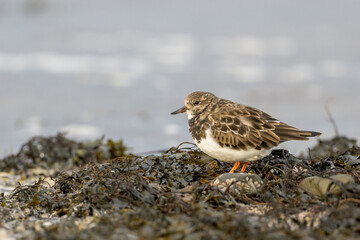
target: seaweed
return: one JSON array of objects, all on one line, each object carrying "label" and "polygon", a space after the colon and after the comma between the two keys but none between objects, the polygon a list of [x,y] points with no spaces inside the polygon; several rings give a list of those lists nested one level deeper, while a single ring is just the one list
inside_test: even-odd
[{"label": "seaweed", "polygon": [[[192,147],[179,146],[157,155],[135,155],[127,153],[122,141],[106,141],[102,139],[89,143],[74,142],[59,135],[54,137],[46,138],[38,137],[25,144],[18,154],[11,157],[26,161],[20,162],[18,167],[11,166],[13,160],[5,157],[3,167],[26,176],[36,175],[33,170],[46,167],[54,170],[56,174],[43,172],[32,182],[25,184],[17,183],[11,193],[0,197],[1,203],[0,211],[2,222],[10,234],[20,239],[217,239],[291,239],[356,238],[360,237],[360,220],[359,147],[350,140],[347,147],[332,151],[330,155],[314,157],[323,142],[311,149],[309,158],[292,156],[287,150],[277,149],[265,158],[248,165],[248,174],[261,178],[263,186],[257,191],[250,193],[240,189],[236,193],[229,187],[220,190],[213,183],[231,169],[231,165],[211,158]],[[330,185],[323,189],[324,194],[321,198],[299,187],[302,180],[315,177],[330,181]],[[341,174],[354,181],[342,182],[333,177]],[[58,169],[59,164],[64,164],[65,168]],[[336,194],[332,190],[334,186],[338,187]],[[329,141],[337,142],[338,137]],[[43,152],[42,159],[37,158]],[[38,151],[40,145],[43,151]]]},{"label": "seaweed", "polygon": [[80,166],[96,161],[118,157],[125,156],[128,149],[121,140],[116,141],[109,139],[104,143],[104,137],[91,142],[79,142],[66,138],[64,133],[59,133],[55,136],[47,137],[37,136],[30,139],[29,141],[22,145],[18,153],[10,155],[0,160],[0,171],[6,171],[25,172],[30,169],[37,168],[41,168],[45,169],[52,168],[72,168],[75,166]]}]

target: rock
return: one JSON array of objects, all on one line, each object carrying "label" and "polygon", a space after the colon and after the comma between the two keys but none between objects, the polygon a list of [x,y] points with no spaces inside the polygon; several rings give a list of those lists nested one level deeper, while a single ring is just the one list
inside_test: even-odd
[{"label": "rock", "polygon": [[299,190],[307,192],[309,194],[315,195],[320,197],[324,197],[328,189],[328,187],[331,183],[332,181],[329,179],[324,178],[315,176],[310,176],[312,177],[308,177],[302,180],[299,185]]},{"label": "rock", "polygon": [[232,194],[237,195],[241,195],[242,193],[251,194],[249,195],[254,194],[260,191],[263,187],[264,183],[260,177],[258,175],[246,173],[226,173],[217,177],[211,185],[217,187],[220,191],[225,192],[229,187],[229,190]]},{"label": "rock", "polygon": [[337,195],[341,194],[341,190],[339,186],[336,183],[336,181],[342,184],[347,185],[354,184],[355,182],[355,178],[352,176],[348,174],[339,174],[329,177],[334,180],[335,184],[330,188],[330,192],[335,194]]},{"label": "rock", "polygon": [[12,237],[10,231],[4,228],[0,228],[0,239],[5,240],[14,240],[15,238],[13,235]]},{"label": "rock", "polygon": [[338,183],[346,185],[355,183],[355,180],[353,176],[346,174],[336,174],[338,175],[334,175],[329,178],[325,178],[314,176],[308,177],[302,180],[299,185],[299,189],[300,191],[304,191],[310,194],[323,198],[328,192],[336,195],[340,195],[341,194],[341,190],[338,184]]}]

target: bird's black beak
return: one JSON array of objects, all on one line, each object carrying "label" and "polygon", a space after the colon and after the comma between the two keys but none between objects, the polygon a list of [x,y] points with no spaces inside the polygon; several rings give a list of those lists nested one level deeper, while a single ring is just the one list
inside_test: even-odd
[{"label": "bird's black beak", "polygon": [[173,115],[181,113],[185,113],[187,110],[187,109],[184,105],[183,107],[171,113]]}]

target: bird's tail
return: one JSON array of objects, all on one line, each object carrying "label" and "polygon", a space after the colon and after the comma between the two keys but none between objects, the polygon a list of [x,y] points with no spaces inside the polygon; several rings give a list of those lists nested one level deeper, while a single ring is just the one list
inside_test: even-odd
[{"label": "bird's tail", "polygon": [[300,136],[307,137],[317,137],[321,135],[323,133],[312,131],[301,131]]},{"label": "bird's tail", "polygon": [[279,124],[281,125],[276,126],[274,133],[279,137],[281,142],[292,140],[310,140],[307,138],[312,137],[314,137],[322,135],[321,134],[321,133],[313,131],[306,131],[300,130],[294,127],[288,125],[284,123]]}]

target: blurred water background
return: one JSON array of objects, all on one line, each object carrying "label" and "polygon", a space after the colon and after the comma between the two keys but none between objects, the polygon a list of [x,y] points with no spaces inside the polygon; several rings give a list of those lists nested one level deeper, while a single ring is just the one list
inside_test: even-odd
[{"label": "blurred water background", "polygon": [[[94,139],[103,135],[116,139],[121,138],[136,153],[168,148],[184,141],[191,141],[185,116],[170,116],[171,112],[182,106],[185,98],[190,92],[198,90],[210,91],[219,96],[256,107],[290,124],[306,130],[315,130],[323,133],[322,138],[334,137],[334,131],[325,109],[328,104],[341,133],[359,139],[360,65],[360,3],[356,1],[239,1],[177,0],[173,1],[65,0],[0,0],[0,156],[18,151],[20,145],[35,135],[52,135],[65,130],[70,137],[81,140]],[[303,151],[315,144],[316,140],[288,143],[281,145],[296,153]]]}]

